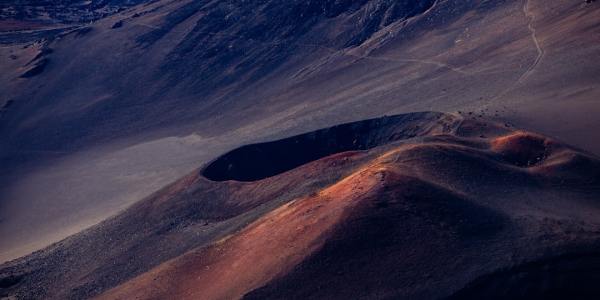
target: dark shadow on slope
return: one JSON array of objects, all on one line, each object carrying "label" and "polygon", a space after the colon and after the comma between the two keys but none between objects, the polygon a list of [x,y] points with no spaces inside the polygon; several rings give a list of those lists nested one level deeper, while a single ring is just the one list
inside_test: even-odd
[{"label": "dark shadow on slope", "polygon": [[35,65],[23,73],[20,77],[21,78],[30,78],[40,74],[44,71],[49,62],[49,59],[45,58],[44,58],[35,63]]},{"label": "dark shadow on slope", "polygon": [[6,277],[0,278],[0,289],[3,289],[12,287],[18,284],[23,278],[23,276],[20,276],[12,275]]},{"label": "dark shadow on slope", "polygon": [[501,271],[479,278],[466,287],[455,294],[449,299],[600,299],[600,253],[584,255],[567,255],[545,260],[528,263],[508,270]]}]

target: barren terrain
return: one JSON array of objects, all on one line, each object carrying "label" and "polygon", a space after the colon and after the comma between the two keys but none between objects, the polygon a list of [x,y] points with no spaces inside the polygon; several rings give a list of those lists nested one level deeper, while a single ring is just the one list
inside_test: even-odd
[{"label": "barren terrain", "polygon": [[[64,1],[58,4],[45,1],[8,1],[0,6],[0,252],[1,293],[29,298],[82,298],[173,293],[182,297],[216,297],[283,298],[367,294],[371,296],[422,298],[469,295],[484,298],[503,290],[508,298],[521,288],[531,295],[560,294],[558,290],[544,290],[541,286],[580,282],[582,292],[592,292],[593,272],[581,271],[583,277],[546,277],[545,270],[596,266],[598,176],[600,93],[600,5],[596,2],[559,0],[421,1],[358,0],[260,1],[159,0],[155,1]],[[362,273],[349,272],[369,258],[383,258]],[[296,225],[314,221],[316,225],[296,236]],[[523,276],[530,279],[530,289],[512,283]],[[489,226],[493,228],[472,237],[469,229]],[[206,278],[207,289],[194,289],[198,278]],[[382,232],[379,240],[362,240],[373,232]],[[289,293],[299,280],[306,288]],[[449,269],[461,267],[465,272],[451,275]],[[153,276],[167,279],[155,286]],[[372,275],[389,272],[388,280]],[[256,263],[256,272],[242,272]],[[340,124],[355,122],[358,129]],[[362,243],[375,245],[360,251]]]}]

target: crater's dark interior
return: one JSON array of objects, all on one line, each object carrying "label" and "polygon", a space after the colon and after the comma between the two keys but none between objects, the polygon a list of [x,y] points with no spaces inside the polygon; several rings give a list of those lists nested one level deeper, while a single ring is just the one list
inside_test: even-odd
[{"label": "crater's dark interior", "polygon": [[277,175],[312,161],[337,153],[355,150],[365,150],[394,141],[415,137],[427,130],[420,125],[428,123],[422,121],[427,118],[438,119],[442,114],[432,113],[415,113],[389,117],[385,117],[340,125],[272,142],[261,143],[243,146],[232,151],[220,157],[205,167],[202,173],[206,178],[215,181],[225,181],[229,180],[244,181],[254,181]]}]

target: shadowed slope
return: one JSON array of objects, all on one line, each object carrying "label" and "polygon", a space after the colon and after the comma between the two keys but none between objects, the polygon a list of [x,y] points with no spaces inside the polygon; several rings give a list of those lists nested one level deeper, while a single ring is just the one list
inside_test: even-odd
[{"label": "shadowed slope", "polygon": [[564,255],[527,263],[493,273],[479,278],[449,298],[451,299],[584,299],[596,299],[600,293],[600,287],[597,283],[600,279],[600,253],[584,253],[575,255]]}]

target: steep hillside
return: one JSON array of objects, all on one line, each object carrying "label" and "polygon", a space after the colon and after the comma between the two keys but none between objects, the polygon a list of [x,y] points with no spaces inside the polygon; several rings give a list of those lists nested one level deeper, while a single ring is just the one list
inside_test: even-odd
[{"label": "steep hillside", "polygon": [[146,0],[93,0],[89,1],[75,0],[61,0],[57,1],[43,0],[19,0],[17,1],[3,1],[0,5],[0,29],[5,30],[17,30],[21,29],[34,28],[55,23],[88,23],[123,10],[127,8],[142,3],[150,1]]}]

